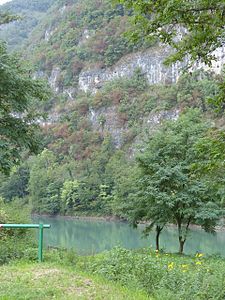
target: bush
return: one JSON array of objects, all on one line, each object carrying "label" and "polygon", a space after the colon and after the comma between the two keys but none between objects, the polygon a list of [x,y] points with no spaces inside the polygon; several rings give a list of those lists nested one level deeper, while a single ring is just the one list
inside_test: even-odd
[{"label": "bush", "polygon": [[37,246],[33,243],[31,241],[30,237],[22,238],[20,236],[16,237],[12,237],[8,237],[8,238],[4,240],[0,240],[0,265],[8,263],[12,260],[19,259],[33,261],[37,260]]},{"label": "bush", "polygon": [[[0,265],[10,262],[12,259],[16,259],[25,258],[23,259],[33,260],[37,258],[37,247],[34,242],[34,232],[30,230],[24,229],[0,229]],[[1,198],[0,201],[0,223],[31,223],[28,217],[29,209],[24,206],[21,207],[20,202],[16,201],[10,204],[5,204]]]},{"label": "bush", "polygon": [[213,299],[222,300],[225,296],[225,262],[223,259],[214,257],[208,258],[204,258],[203,254],[198,254],[194,257],[176,255],[168,254],[164,254],[145,249],[136,251],[132,250],[127,250],[120,248],[116,248],[111,251],[85,260],[80,265],[81,268],[93,273],[101,275],[110,280],[117,281],[127,286],[144,289],[150,295],[159,300],[178,299],[186,300],[197,299],[201,300]]}]

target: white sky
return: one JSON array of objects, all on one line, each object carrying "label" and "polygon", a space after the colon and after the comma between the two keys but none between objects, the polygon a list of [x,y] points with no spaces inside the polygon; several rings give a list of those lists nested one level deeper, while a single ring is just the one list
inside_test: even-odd
[{"label": "white sky", "polygon": [[0,5],[10,1],[12,0],[0,0]]}]

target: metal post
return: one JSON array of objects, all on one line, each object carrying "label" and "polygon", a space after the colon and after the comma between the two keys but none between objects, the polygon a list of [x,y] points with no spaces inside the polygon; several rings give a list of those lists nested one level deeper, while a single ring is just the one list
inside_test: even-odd
[{"label": "metal post", "polygon": [[50,225],[46,224],[0,224],[0,228],[39,228],[39,234],[38,251],[38,261],[41,262],[42,262],[43,258],[43,232],[44,228],[50,228]]},{"label": "metal post", "polygon": [[43,258],[43,224],[39,224],[39,237],[38,252],[38,261],[41,262],[42,262]]}]

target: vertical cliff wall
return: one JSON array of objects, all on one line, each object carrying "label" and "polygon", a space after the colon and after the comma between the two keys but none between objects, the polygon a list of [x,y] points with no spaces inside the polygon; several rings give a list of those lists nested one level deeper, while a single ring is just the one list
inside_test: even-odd
[{"label": "vertical cliff wall", "polygon": [[143,74],[147,77],[149,84],[168,83],[172,83],[176,82],[179,76],[180,72],[182,68],[182,64],[180,63],[173,64],[172,66],[168,67],[164,66],[164,61],[171,51],[167,48],[155,47],[151,48],[144,52],[139,52],[128,55],[122,58],[117,64],[110,68],[89,70],[81,72],[79,79],[79,88],[85,92],[90,91],[94,92],[103,86],[105,82],[122,77],[131,77],[138,68],[142,70]]}]

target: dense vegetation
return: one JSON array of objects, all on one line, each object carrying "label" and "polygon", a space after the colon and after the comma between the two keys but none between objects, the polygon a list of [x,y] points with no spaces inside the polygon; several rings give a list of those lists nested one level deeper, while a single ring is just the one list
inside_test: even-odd
[{"label": "dense vegetation", "polygon": [[[123,33],[131,26],[128,21],[128,16],[130,12],[125,11],[122,5],[113,6],[110,0],[101,1],[97,0],[93,1],[88,0],[82,1],[53,1],[40,1],[37,6],[37,2],[32,0],[30,4],[25,1],[22,2],[18,0],[14,5],[7,4],[6,8],[10,9],[19,15],[24,12],[30,16],[20,21],[16,21],[16,26],[10,24],[6,27],[1,28],[0,37],[7,40],[10,47],[15,46],[23,47],[22,52],[25,57],[30,59],[33,69],[43,76],[43,72],[49,76],[54,67],[60,67],[60,76],[57,80],[57,85],[61,93],[67,87],[77,87],[78,76],[83,69],[94,68],[102,68],[106,66],[110,66],[117,62],[122,56],[141,48],[145,48],[153,43],[140,41],[135,46],[130,44],[128,40]],[[17,28],[17,23],[23,28],[19,29],[21,37],[13,33]],[[45,11],[49,8],[48,12]]]},{"label": "dense vegetation", "polygon": [[41,265],[35,264],[26,259],[0,268],[2,274],[0,292],[0,297],[8,297],[20,299],[25,299],[20,295],[25,295],[30,299],[49,299],[55,297],[59,299],[63,297],[67,299],[91,299],[126,299],[181,300],[193,300],[197,299],[202,300],[216,299],[220,300],[224,299],[225,294],[224,285],[224,260],[217,257],[207,258],[204,254],[199,253],[194,257],[189,257],[174,255],[167,253],[154,253],[147,249],[134,251],[117,248],[99,255],[87,257],[77,256],[74,252],[54,250],[45,253],[46,262]]},{"label": "dense vegetation", "polygon": [[[0,265],[8,263],[12,260],[17,259],[24,258],[32,260],[36,259],[37,254],[35,237],[31,231],[22,229],[6,229],[2,230],[1,228],[0,235]],[[0,200],[0,224],[11,223],[30,223],[30,217],[28,216],[30,212],[30,208],[27,204],[16,201],[12,204],[6,204],[1,197]]]},{"label": "dense vegetation", "polygon": [[169,45],[175,49],[175,53],[171,55],[170,60],[174,61],[181,60],[188,55],[192,63],[200,60],[210,65],[214,56],[213,51],[224,45],[224,36],[225,6],[223,0],[204,0],[188,1],[184,0],[160,1],[148,0],[150,1],[130,0],[118,0],[114,2],[123,4],[129,9],[133,11],[133,20],[135,24],[135,30],[131,36],[137,40],[145,38],[148,39],[156,38],[165,44]]},{"label": "dense vegetation", "polygon": [[[206,162],[208,163],[208,155],[209,149],[204,153],[203,148],[199,157],[198,147],[205,142],[206,135],[210,129],[210,125],[204,122],[201,118],[199,111],[194,110],[190,110],[183,114],[176,121],[165,122],[162,126],[147,143],[146,148],[137,156],[138,165],[136,177],[133,181],[134,187],[130,193],[129,190],[125,190],[127,196],[120,194],[118,204],[134,225],[141,221],[148,221],[152,223],[145,229],[147,231],[156,225],[158,235],[167,223],[173,223],[177,224],[179,236],[180,248],[181,254],[188,234],[190,224],[200,224],[207,232],[213,232],[218,221],[223,215],[223,206],[221,207],[222,199],[224,198],[223,189],[223,184],[220,177],[213,177],[215,182],[211,183],[210,169],[206,174],[201,172]],[[224,144],[224,137],[221,132],[214,129],[214,141],[218,136],[217,145]],[[220,157],[217,165],[218,169],[223,168],[223,158]],[[157,249],[159,250],[158,240],[157,242]]]},{"label": "dense vegetation", "polygon": [[6,25],[2,26],[0,32],[0,39],[7,40],[7,45],[10,50],[18,50],[28,38],[33,29],[37,26],[43,17],[54,1],[52,0],[39,0],[35,1],[23,0],[15,0],[15,1],[7,3],[1,6],[1,13],[7,13],[13,14],[18,16],[18,20]]},{"label": "dense vegetation", "polygon": [[[9,47],[14,48],[20,46],[21,54],[31,62],[33,68],[29,69],[13,54],[9,55],[4,44],[0,46],[0,223],[25,223],[31,213],[55,215],[114,215],[127,220],[136,227],[140,222],[146,222],[145,233],[156,228],[156,253],[149,249],[134,251],[118,248],[92,257],[79,257],[74,252],[57,249],[45,252],[45,257],[49,264],[38,269],[30,262],[36,258],[36,246],[31,232],[22,230],[0,230],[0,265],[22,258],[29,264],[25,266],[5,266],[0,270],[3,274],[0,289],[0,297],[46,299],[57,297],[65,297],[73,299],[77,297],[103,299],[108,296],[114,299],[225,299],[224,282],[224,258],[206,256],[198,252],[195,257],[190,257],[160,252],[159,235],[168,223],[176,224],[178,229],[179,251],[182,255],[188,235],[190,224],[197,224],[208,232],[214,232],[219,220],[224,217],[225,181],[224,89],[223,74],[215,76],[209,72],[200,71],[183,74],[175,84],[150,85],[141,69],[137,69],[131,77],[111,81],[100,87],[96,93],[85,93],[78,90],[78,77],[83,70],[109,68],[117,63],[125,54],[155,45],[158,39],[172,45],[177,34],[176,26],[169,32],[165,32],[169,25],[178,23],[190,30],[182,41],[175,44],[177,51],[171,60],[178,60],[189,54],[193,59],[201,58],[206,62],[211,62],[211,53],[221,42],[224,32],[224,6],[222,1],[211,1],[214,5],[212,10],[209,1],[191,1],[187,7],[180,7],[188,1],[158,1],[161,5],[149,5],[144,1],[121,0],[113,7],[110,0],[58,0],[26,1],[16,0],[3,7],[25,17],[2,29],[2,36],[8,40]],[[144,24],[145,34],[157,34],[150,41],[142,38],[134,45],[124,33],[133,26],[129,21],[132,15],[137,24]],[[52,78],[57,67],[60,75],[52,79],[56,94],[50,97],[44,84],[32,77]],[[1,11],[0,25],[16,18]],[[68,98],[65,93],[66,89],[73,89],[73,95]],[[115,283],[98,283],[99,277]],[[39,154],[32,157],[28,151],[35,152],[39,148]],[[86,279],[84,273],[94,277],[93,281]],[[43,119],[43,113],[50,113],[47,121]],[[24,268],[26,272],[21,277],[17,274]],[[20,34],[15,36],[15,29],[18,25]],[[122,3],[128,4],[126,10]],[[148,18],[153,11],[154,17]],[[186,15],[181,9],[186,9]],[[40,133],[38,123],[42,129]]]},{"label": "dense vegetation", "polygon": [[[126,53],[155,44],[155,40],[148,43],[140,41],[133,47],[123,33],[131,26],[128,20],[132,12],[121,5],[112,6],[110,1],[73,1],[58,1],[52,4],[47,16],[35,27],[24,50],[25,55],[38,69],[37,77],[44,72],[48,77],[56,65],[61,69],[57,84],[57,94],[46,102],[42,104],[35,99],[31,101],[32,106],[43,112],[50,112],[49,122],[43,123],[42,142],[42,151],[38,156],[26,158],[18,168],[13,168],[9,177],[2,175],[0,193],[7,203],[16,198],[27,198],[32,205],[32,211],[38,213],[73,215],[82,214],[117,215],[128,220],[135,225],[143,221],[152,221],[149,230],[155,224],[159,234],[166,223],[170,222],[178,224],[181,253],[190,223],[200,224],[206,231],[213,231],[217,221],[221,216],[223,207],[224,158],[222,152],[224,145],[224,135],[210,119],[222,126],[220,119],[222,112],[215,114],[212,99],[219,94],[218,83],[223,77],[200,71],[182,75],[176,84],[154,85],[150,87],[141,69],[137,69],[132,78],[125,78],[112,81],[106,84],[94,94],[84,93],[77,90],[74,102],[63,94],[65,88],[77,87],[78,76],[83,69],[109,66],[116,63]],[[45,12],[52,2],[35,2],[17,2],[11,7],[15,12],[27,9]],[[206,142],[212,151],[208,153],[204,148]],[[145,153],[138,156],[139,148]],[[214,184],[209,187],[208,183],[213,180]],[[159,123],[165,123],[160,130]],[[29,142],[28,148],[33,145]],[[160,214],[161,210],[166,217]]]},{"label": "dense vegetation", "polygon": [[[152,135],[152,130],[148,125],[147,120],[163,111],[168,113],[179,108],[181,110],[183,106],[196,107],[210,112],[211,109],[205,98],[215,95],[217,89],[215,81],[206,74],[203,80],[197,80],[198,74],[182,77],[176,85],[162,86],[148,86],[142,74],[138,70],[134,78],[111,82],[95,95],[80,94],[75,103],[70,103],[68,108],[59,108],[60,117],[59,122],[44,126],[44,145],[46,149],[38,156],[28,160],[19,168],[13,171],[9,178],[1,179],[6,182],[1,185],[2,195],[9,201],[16,195],[22,197],[28,193],[33,204],[33,208],[35,212],[54,214],[58,213],[65,214],[72,214],[81,212],[107,214],[113,214],[117,187],[122,177],[127,177],[126,170],[130,173],[130,168],[136,168],[134,161],[131,157],[137,152],[138,144],[136,140],[142,136],[145,139]],[[96,120],[92,121],[90,110],[96,114]],[[124,194],[130,193],[128,189]],[[35,189],[38,183],[39,189]],[[189,94],[185,93],[189,89]]]},{"label": "dense vegetation", "polygon": [[[141,0],[115,0],[115,3],[123,4],[128,9],[132,11],[132,15],[129,19],[135,25],[129,33],[130,38],[135,44],[140,41],[160,41],[166,46],[170,46],[174,51],[167,57],[166,62],[168,64],[179,61],[185,61],[188,57],[188,62],[189,68],[199,62],[211,66],[213,61],[216,61],[216,52],[224,47],[224,39],[225,33],[224,29],[225,17],[225,5],[223,0],[204,0],[188,1],[184,0],[158,1],[151,0],[147,1]],[[224,78],[219,85],[220,91],[214,99],[214,103],[217,103],[219,108],[224,107],[225,89],[225,83]]]},{"label": "dense vegetation", "polygon": [[0,43],[0,112],[0,134],[1,138],[0,147],[0,172],[7,173],[14,165],[19,163],[22,151],[29,150],[34,154],[37,149],[39,144],[37,140],[38,138],[38,130],[37,121],[40,115],[34,111],[33,102],[36,101],[41,101],[47,98],[47,89],[45,84],[41,81],[30,78],[29,72],[18,58],[8,54],[4,44]]},{"label": "dense vegetation", "polygon": [[76,263],[84,269],[95,274],[100,274],[110,280],[121,283],[132,288],[144,289],[152,299],[165,300],[170,300],[181,299],[185,300],[198,299],[223,299],[225,294],[224,285],[224,260],[217,258],[205,258],[203,253],[199,253],[194,257],[182,257],[174,255],[156,252],[156,253],[146,249],[139,251],[133,251],[117,248],[109,252],[95,257],[91,257],[87,260]]},{"label": "dense vegetation", "polygon": [[[211,105],[207,101],[207,97],[212,97],[217,91],[216,81],[207,74],[199,80],[198,74],[182,76],[177,84],[170,86],[149,86],[141,73],[137,71],[133,78],[111,82],[95,95],[80,94],[75,103],[70,103],[69,110],[65,109],[60,111],[60,120],[55,124],[45,125],[44,130],[44,143],[46,148],[36,157],[32,157],[18,168],[13,170],[9,178],[2,177],[1,193],[7,202],[17,197],[28,197],[34,212],[42,214],[83,215],[117,215],[128,220],[134,225],[144,221],[151,221],[150,230],[155,224],[159,234],[166,223],[177,223],[179,230],[180,252],[182,252],[189,228],[190,222],[200,225],[207,231],[212,232],[223,213],[224,154],[224,134],[209,120],[214,114]],[[163,111],[169,113],[179,108],[180,116],[171,114],[174,120],[167,120],[161,129],[154,124],[154,130],[149,127],[147,120]],[[96,113],[96,121],[91,120],[91,111]],[[145,152],[137,156],[139,147]],[[114,132],[117,128],[121,128],[119,134]],[[207,121],[203,116],[203,110],[207,116]],[[116,117],[117,125],[111,120]],[[140,137],[146,141],[137,142]],[[191,108],[186,111],[183,106]],[[203,148],[206,143],[211,146]]]}]

